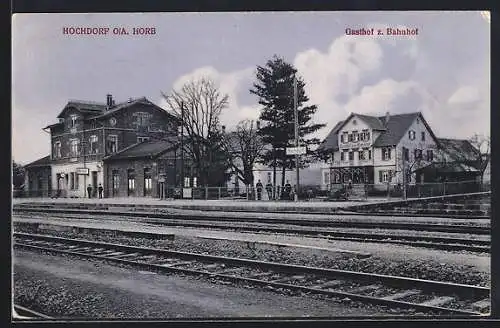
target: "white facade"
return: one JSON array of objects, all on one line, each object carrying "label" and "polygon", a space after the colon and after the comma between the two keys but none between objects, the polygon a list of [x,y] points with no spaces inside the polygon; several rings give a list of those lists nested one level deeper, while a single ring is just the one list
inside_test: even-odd
[{"label": "white facade", "polygon": [[[376,185],[384,185],[388,182],[403,183],[403,155],[408,154],[405,165],[415,168],[415,149],[418,157],[421,153],[424,164],[427,160],[428,151],[432,151],[431,160],[436,156],[437,149],[435,140],[432,133],[427,127],[420,115],[416,115],[413,121],[400,138],[396,145],[380,146],[372,146],[382,133],[391,133],[391,131],[386,132],[373,128],[359,116],[353,114],[338,131],[338,149],[333,154],[333,158],[321,167],[321,185],[323,189],[327,189],[330,183],[335,183],[339,177],[330,176],[332,168],[370,167],[374,171],[367,171],[374,176],[368,178]],[[391,120],[391,116],[379,119],[384,125],[386,119]],[[416,182],[414,176],[410,183]]]},{"label": "white facade", "polygon": [[[86,162],[84,166],[83,163],[51,164],[51,170],[52,188],[56,190],[60,189],[63,197],[77,197],[84,198],[88,197],[87,192],[87,187],[89,184],[93,185],[93,188],[97,188],[99,184],[104,184],[104,180],[102,164],[103,163],[95,161],[96,162]],[[85,168],[84,167],[88,169],[89,173],[88,175],[81,175],[77,174],[77,169]],[[93,181],[95,175],[97,181]]]}]

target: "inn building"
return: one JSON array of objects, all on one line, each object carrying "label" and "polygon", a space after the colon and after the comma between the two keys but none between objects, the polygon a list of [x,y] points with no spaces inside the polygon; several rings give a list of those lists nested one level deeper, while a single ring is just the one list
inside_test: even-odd
[{"label": "inn building", "polygon": [[[344,120],[338,122],[323,141],[318,148],[326,154],[327,159],[321,170],[322,174],[321,189],[330,189],[332,185],[347,183],[368,185],[372,188],[382,190],[386,188],[387,183],[398,184],[407,183],[411,184],[429,182],[476,179],[480,170],[474,162],[473,158],[477,151],[467,140],[449,139],[438,139],[420,111],[404,114],[375,116],[352,113]],[[460,161],[457,156],[452,155],[458,152],[461,158],[468,158]]]}]

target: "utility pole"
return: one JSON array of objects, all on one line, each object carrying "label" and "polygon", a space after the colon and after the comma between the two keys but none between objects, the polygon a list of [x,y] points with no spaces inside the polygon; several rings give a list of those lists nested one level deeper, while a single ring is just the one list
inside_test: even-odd
[{"label": "utility pole", "polygon": [[[295,75],[294,74],[293,80],[294,96],[293,101],[294,107],[295,129],[295,146],[297,150],[299,146],[299,130],[298,113],[297,84],[297,80]],[[295,156],[296,168],[296,190],[294,199],[296,203],[298,201],[299,185],[299,158],[298,151]]]},{"label": "utility pole", "polygon": [[181,175],[181,195],[183,194],[184,182],[184,145],[183,141],[184,127],[183,129],[184,121],[184,105],[182,101],[181,104],[181,151],[181,171],[180,169]]}]

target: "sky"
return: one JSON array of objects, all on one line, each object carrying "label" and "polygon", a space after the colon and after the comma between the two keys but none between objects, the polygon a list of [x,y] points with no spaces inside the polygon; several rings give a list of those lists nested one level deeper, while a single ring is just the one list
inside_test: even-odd
[{"label": "sky", "polygon": [[[255,77],[256,66],[264,66],[275,54],[294,65],[305,82],[309,103],[319,107],[312,121],[328,125],[315,135],[323,139],[338,121],[352,113],[385,115],[421,111],[437,137],[468,138],[477,132],[490,136],[490,24],[484,12],[318,12],[166,13],[16,14],[12,19],[12,156],[17,163],[26,164],[50,154],[50,135],[41,128],[57,121],[56,117],[70,99],[105,102],[108,92],[118,102],[144,96],[161,107],[167,108],[161,94],[180,88],[187,81],[204,77],[213,79],[222,92],[229,95],[229,104],[222,114],[222,121],[230,130],[242,119],[258,119],[260,111],[257,98],[249,92]],[[110,27],[107,35],[63,35],[63,27]],[[377,30],[385,32],[387,28],[418,29],[418,34],[410,36],[378,35]],[[133,27],[155,28],[155,35],[132,35]],[[374,29],[376,35],[347,35],[347,29]],[[127,29],[128,35],[113,34],[114,27]]]}]

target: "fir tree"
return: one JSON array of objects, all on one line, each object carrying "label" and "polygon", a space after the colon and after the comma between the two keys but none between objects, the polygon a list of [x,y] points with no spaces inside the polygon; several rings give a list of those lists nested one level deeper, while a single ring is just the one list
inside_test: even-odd
[{"label": "fir tree", "polygon": [[[259,104],[263,106],[260,115],[261,125],[259,133],[264,143],[272,145],[272,149],[263,153],[262,160],[264,164],[272,166],[275,171],[277,167],[282,169],[282,178],[281,185],[285,185],[285,169],[295,169],[295,163],[294,156],[286,156],[286,147],[295,147],[294,112],[293,104],[294,92],[293,80],[297,78],[297,100],[299,131],[299,146],[306,146],[319,143],[320,139],[307,137],[326,125],[312,123],[312,117],[317,109],[317,105],[306,105],[309,99],[304,90],[305,84],[303,80],[292,65],[284,61],[284,59],[275,55],[266,65],[257,67],[256,80],[250,92],[259,98]],[[311,156],[302,155],[300,165],[302,167],[307,167],[311,160]]]}]

